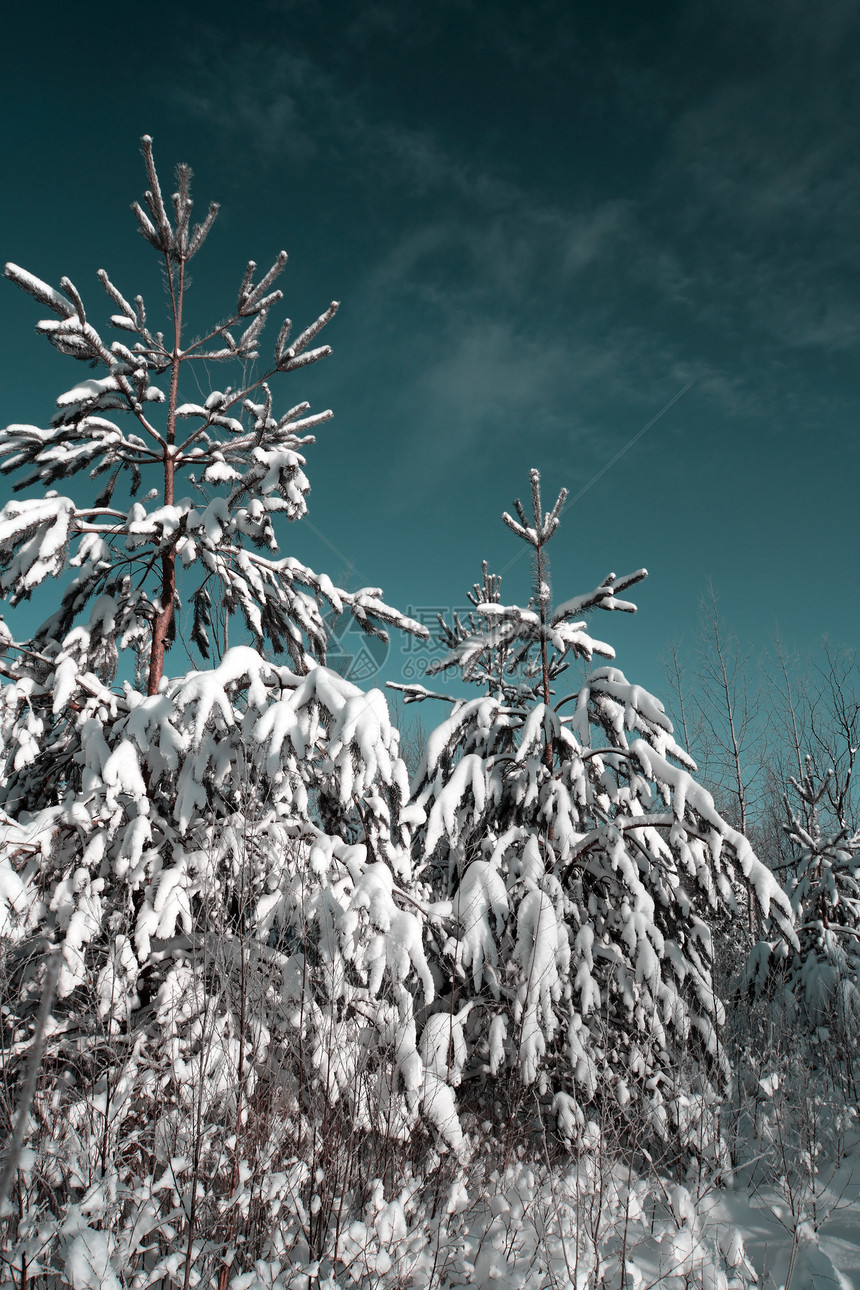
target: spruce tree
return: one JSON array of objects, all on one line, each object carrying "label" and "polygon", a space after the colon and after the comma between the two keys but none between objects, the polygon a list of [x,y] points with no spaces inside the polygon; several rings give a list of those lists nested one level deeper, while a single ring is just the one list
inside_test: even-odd
[{"label": "spruce tree", "polygon": [[[612,664],[613,649],[593,636],[583,616],[596,610],[633,612],[621,594],[647,576],[643,569],[621,578],[611,573],[591,592],[554,603],[546,548],[559,526],[566,495],[562,490],[551,511],[543,511],[538,471],[531,471],[531,513],[520,504],[503,521],[532,550],[532,594],[525,607],[502,603],[500,581],[486,570],[471,594],[472,615],[441,626],[446,652],[432,670],[454,669],[484,692],[468,700],[433,694],[421,686],[401,686],[409,703],[438,697],[451,705],[450,716],[430,734],[409,805],[425,880],[452,903],[452,928],[439,947],[455,999],[445,1006],[468,1016],[465,1037],[470,1056],[501,1081],[514,1073],[553,1107],[563,1135],[574,1142],[607,1105],[659,1136],[702,1147],[712,1135],[706,1122],[728,1072],[718,1037],[723,1008],[714,990],[711,922],[718,911],[734,908],[739,883],[749,884],[762,913],[792,938],[789,902],[771,873],[756,859],[747,840],[719,816],[710,795],[694,779],[695,763],[677,741],[661,703]],[[583,664],[584,679],[567,684]]]},{"label": "spruce tree", "polygon": [[[238,1213],[246,1224],[248,1259],[269,1240],[313,1260],[340,1225],[340,1210],[311,1205],[315,1166],[337,1107],[345,1104],[351,1132],[400,1142],[423,1120],[443,1146],[464,1146],[450,1089],[436,1058],[433,1026],[419,1037],[416,1012],[434,996],[410,869],[408,828],[400,813],[409,785],[383,694],[365,693],[325,666],[326,615],[352,614],[363,630],[384,636],[388,625],[427,634],[368,588],[347,592],[280,550],[283,520],[299,521],[306,511],[305,451],[331,412],[312,413],[304,401],[275,412],[273,383],[329,355],[317,338],[336,312],[335,302],[296,336],[283,321],[267,363],[261,357],[264,326],[280,299],[284,252],[262,274],[249,262],[228,317],[198,336],[187,335],[188,266],[211,231],[218,207],[193,224],[189,168],[180,165],[173,199],[164,197],[146,136],[147,196],[132,209],[160,264],[167,298],[168,328],[159,330],[144,302],[99,272],[119,339],[104,340],[67,277],[55,288],[11,263],[5,275],[54,315],[36,330],[86,370],[59,398],[51,426],[11,425],[0,436],[0,466],[25,494],[0,510],[0,591],[13,607],[48,586],[58,607],[26,640],[4,627],[0,700],[0,921],[7,971],[2,1023],[8,1094],[16,1092],[42,992],[53,992],[44,1078],[24,1137],[40,1159],[38,1178],[19,1179],[28,1220],[7,1233],[4,1257],[56,1269],[70,1242],[131,1269],[160,1267],[188,1285],[223,1259],[219,1285],[236,1255]],[[201,668],[169,670],[182,606],[190,606]],[[222,386],[190,401],[185,386],[224,365]],[[95,1231],[75,1205],[97,1185],[104,1191]],[[80,475],[105,481],[97,499],[70,490]],[[163,1180],[172,1169],[183,1202],[177,1211]]]}]

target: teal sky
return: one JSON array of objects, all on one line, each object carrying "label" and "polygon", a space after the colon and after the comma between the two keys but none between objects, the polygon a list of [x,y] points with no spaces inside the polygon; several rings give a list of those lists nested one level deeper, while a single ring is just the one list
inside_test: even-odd
[{"label": "teal sky", "polygon": [[[401,609],[461,605],[485,558],[499,571],[519,548],[497,517],[528,490],[528,467],[540,467],[548,503],[562,484],[578,494],[550,550],[557,599],[585,591],[609,572],[648,566],[636,619],[599,617],[594,633],[614,643],[628,677],[665,693],[659,661],[670,639],[693,639],[699,598],[712,578],[726,619],[756,652],[779,634],[790,648],[810,649],[823,634],[852,647],[858,639],[858,449],[860,262],[856,226],[860,195],[860,11],[854,3],[610,4],[465,0],[167,5],[18,6],[5,16],[2,254],[53,283],[68,273],[98,319],[110,312],[94,276],[104,266],[128,295],[141,291],[154,312],[159,273],[128,208],[145,188],[138,136],[151,132],[164,180],[179,159],[193,165],[198,208],[219,199],[223,212],[195,267],[195,309],[202,324],[227,313],[248,257],[264,262],[286,248],[285,309],[301,325],[339,298],[343,309],[326,334],[335,356],[282,382],[283,408],[305,398],[336,413],[308,455],[312,523],[289,529],[287,550],[350,587],[376,585]],[[55,399],[80,373],[32,334],[39,307],[8,284],[2,287],[2,422],[48,423]],[[525,603],[530,565],[523,558],[506,570],[502,598]],[[589,482],[686,386],[686,392],[589,488]],[[404,659],[395,642],[386,673],[394,679]]]}]

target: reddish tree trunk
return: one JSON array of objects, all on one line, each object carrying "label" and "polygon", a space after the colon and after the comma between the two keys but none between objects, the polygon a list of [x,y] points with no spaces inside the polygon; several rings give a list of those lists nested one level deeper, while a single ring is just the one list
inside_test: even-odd
[{"label": "reddish tree trunk", "polygon": [[[171,364],[171,380],[168,405],[166,442],[164,452],[164,506],[170,506],[174,504],[175,452],[175,431],[181,351],[181,337],[184,288],[185,260],[179,262],[178,283],[174,283],[172,267],[168,258],[167,266],[174,320],[174,343]],[[161,555],[162,575],[161,604],[153,625],[147,688],[148,695],[157,694],[163,672],[169,631],[173,616],[176,585],[176,548],[172,543]]]}]

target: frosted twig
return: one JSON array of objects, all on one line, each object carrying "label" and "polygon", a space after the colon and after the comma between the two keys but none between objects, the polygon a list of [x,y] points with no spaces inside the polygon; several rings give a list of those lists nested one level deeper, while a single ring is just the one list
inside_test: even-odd
[{"label": "frosted twig", "polygon": [[8,1147],[7,1156],[0,1181],[0,1217],[5,1215],[7,1199],[18,1165],[30,1109],[42,1060],[47,1023],[53,1003],[62,956],[62,949],[57,947],[48,965],[42,1000],[33,1037],[24,1083],[21,1092],[13,1133]]}]

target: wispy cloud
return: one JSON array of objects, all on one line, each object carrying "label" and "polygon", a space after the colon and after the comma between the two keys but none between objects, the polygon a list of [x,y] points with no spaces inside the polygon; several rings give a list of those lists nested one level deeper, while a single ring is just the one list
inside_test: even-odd
[{"label": "wispy cloud", "polygon": [[[724,17],[696,0],[681,7],[663,42],[643,53],[640,41],[592,31],[594,67],[583,58],[581,21],[550,0],[500,25],[479,6],[448,0],[409,22],[403,6],[380,1],[332,19],[342,24],[325,65],[302,34],[309,14],[290,2],[272,6],[283,19],[284,43],[227,45],[216,31],[204,35],[183,93],[185,107],[238,142],[258,166],[334,167],[371,206],[383,192],[399,217],[352,289],[362,316],[410,310],[434,341],[409,340],[419,373],[407,383],[424,419],[432,414],[454,445],[493,421],[513,422],[537,402],[557,408],[611,381],[612,398],[634,404],[661,399],[668,385],[700,375],[700,387],[729,413],[761,411],[783,380],[774,358],[781,348],[840,350],[855,344],[860,330],[853,223],[860,196],[860,177],[853,162],[860,139],[860,94],[844,49],[857,30],[852,5],[835,3],[824,18],[794,0],[777,12],[764,4],[738,6],[729,27],[735,40],[749,38],[751,52],[739,75],[725,53]],[[540,138],[528,175],[473,136],[466,120],[461,143],[441,131],[431,111],[422,129],[393,114],[362,69],[381,41],[442,58],[451,16],[482,36],[523,94],[534,84],[561,97],[566,78],[582,76],[585,115],[603,111],[604,137],[626,156],[637,139],[647,160],[628,176],[622,168],[602,196],[590,185],[560,184],[541,168]],[[682,55],[708,42],[714,45],[713,73],[697,83]],[[564,121],[545,121],[547,132],[565,128]]]}]

